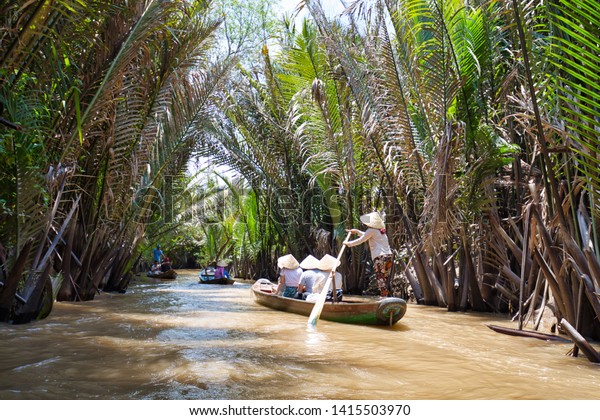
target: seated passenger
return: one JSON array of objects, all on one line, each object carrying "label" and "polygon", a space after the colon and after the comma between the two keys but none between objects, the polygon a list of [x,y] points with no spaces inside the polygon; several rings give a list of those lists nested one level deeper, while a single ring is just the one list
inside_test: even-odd
[{"label": "seated passenger", "polygon": [[226,278],[226,272],[225,268],[227,264],[224,260],[220,260],[217,264],[217,267],[214,272],[214,279],[219,279]]},{"label": "seated passenger", "polygon": [[161,270],[161,267],[160,263],[156,262],[152,265],[152,266],[149,273],[152,274],[160,274]]},{"label": "seated passenger", "polygon": [[171,264],[171,260],[167,257],[163,260],[161,267],[161,271],[163,272],[167,272],[168,271],[172,268]]},{"label": "seated passenger", "polygon": [[278,293],[285,297],[292,298],[296,297],[297,293],[298,285],[302,271],[297,260],[290,254],[283,256],[278,259],[278,266],[280,270]]},{"label": "seated passenger", "polygon": [[323,276],[322,272],[318,270],[319,260],[313,256],[309,254],[300,264],[300,266],[304,271],[300,277],[298,288],[298,298],[306,300],[306,297],[312,293],[313,293],[313,287],[314,283],[318,281]]},{"label": "seated passenger", "polygon": [[[339,261],[334,257],[328,254],[326,254],[320,259],[318,268],[322,271],[324,275],[326,280],[333,270],[334,270],[340,265],[340,261]],[[337,301],[341,301],[343,294],[342,290],[343,284],[343,279],[341,273],[335,271],[334,280],[330,281],[326,301],[332,301],[333,299],[332,291],[335,282],[336,297],[337,295]],[[325,281],[320,287],[319,291],[321,291],[325,284]]]}]

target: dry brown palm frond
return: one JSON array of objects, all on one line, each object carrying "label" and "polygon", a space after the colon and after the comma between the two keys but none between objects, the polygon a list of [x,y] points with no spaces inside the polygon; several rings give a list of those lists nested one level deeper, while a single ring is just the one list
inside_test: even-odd
[{"label": "dry brown palm frond", "polygon": [[447,239],[458,235],[458,229],[463,218],[455,204],[455,199],[457,198],[458,184],[454,176],[456,169],[456,156],[452,140],[455,135],[451,126],[447,126],[443,137],[439,143],[433,179],[429,188],[421,218],[420,227],[422,234],[427,233],[428,242],[427,247],[433,250],[438,250],[446,243]]},{"label": "dry brown palm frond", "polygon": [[376,31],[373,35],[373,48],[367,48],[367,55],[376,65],[372,72],[374,88],[378,90],[377,95],[384,128],[386,132],[386,140],[383,146],[387,164],[396,174],[397,181],[404,185],[406,190],[422,196],[429,181],[426,177],[427,165],[417,145],[422,141],[417,136],[409,106],[409,94],[406,79],[410,76],[400,70],[397,54],[388,33],[385,24],[381,23],[376,26]]}]

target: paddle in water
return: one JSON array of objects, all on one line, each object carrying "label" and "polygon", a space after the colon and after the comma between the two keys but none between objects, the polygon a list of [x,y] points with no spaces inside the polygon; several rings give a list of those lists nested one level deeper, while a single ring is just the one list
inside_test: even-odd
[{"label": "paddle in water", "polygon": [[[329,286],[333,280],[335,287],[335,283],[334,279],[337,266],[341,258],[346,247],[346,245],[342,245],[335,264],[329,274],[325,284],[319,295],[317,300],[310,315],[307,323],[309,327],[315,327],[324,306]],[[349,241],[351,234],[351,232],[349,232],[344,242]],[[332,289],[332,294],[336,293],[334,286]]]}]

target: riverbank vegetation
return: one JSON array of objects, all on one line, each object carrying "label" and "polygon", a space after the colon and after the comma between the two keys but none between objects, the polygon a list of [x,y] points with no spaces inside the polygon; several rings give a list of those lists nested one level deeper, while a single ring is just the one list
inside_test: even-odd
[{"label": "riverbank vegetation", "polygon": [[[240,274],[248,277],[273,276],[277,256],[337,253],[346,228],[358,226],[358,216],[376,209],[385,212],[388,234],[396,251],[396,293],[426,304],[461,310],[505,312],[536,329],[544,312],[577,327],[584,336],[600,337],[600,265],[598,259],[600,83],[599,10],[592,0],[535,1],[393,0],[360,0],[349,3],[343,15],[329,15],[317,0],[300,2],[309,15],[303,21],[287,16],[277,30],[262,8],[262,40],[249,61],[244,36],[216,37],[228,18],[208,2],[70,1],[2,5],[0,99],[2,105],[0,233],[0,319],[20,323],[47,313],[49,289],[61,300],[89,300],[99,291],[126,290],[133,267],[160,237],[177,244],[187,238],[196,250],[183,249],[199,262],[223,256],[233,259]],[[345,254],[341,268],[351,292],[368,290],[369,260],[360,246]],[[189,162],[193,159],[230,170],[200,184],[189,184]]]}]

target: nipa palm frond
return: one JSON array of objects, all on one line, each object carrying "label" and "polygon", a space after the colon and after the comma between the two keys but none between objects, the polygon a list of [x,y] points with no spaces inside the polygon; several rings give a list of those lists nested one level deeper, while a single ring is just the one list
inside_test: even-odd
[{"label": "nipa palm frond", "polygon": [[[378,100],[383,126],[386,132],[386,141],[384,145],[384,151],[389,167],[393,169],[397,182],[403,186],[401,189],[418,197],[417,201],[421,202],[429,181],[426,176],[428,169],[428,162],[423,158],[421,147],[423,140],[418,136],[413,119],[413,106],[409,89],[407,85],[408,79],[415,76],[404,72],[410,66],[403,66],[399,61],[395,47],[390,39],[385,22],[374,25],[376,32],[370,36],[372,44],[367,47],[367,54],[375,64],[374,68],[371,72],[374,76],[372,84],[378,93]],[[402,30],[397,22],[395,30]]]},{"label": "nipa palm frond", "polygon": [[600,66],[600,45],[598,41],[598,28],[600,24],[600,9],[594,0],[567,0],[555,4],[550,10],[550,20],[555,29],[550,50],[550,58],[555,70],[555,82],[559,99],[560,115],[565,122],[569,145],[573,151],[580,170],[587,180],[586,188],[592,200],[592,209],[598,216],[600,207],[600,184],[598,135],[600,123],[600,77],[598,73]]},{"label": "nipa palm frond", "polygon": [[[81,123],[84,132],[97,124],[97,114],[103,115],[103,110],[112,108],[113,102],[118,95],[124,75],[128,69],[136,60],[141,51],[145,51],[145,45],[153,34],[160,31],[170,15],[174,12],[175,4],[170,2],[151,1],[138,18],[127,37],[122,43],[118,43],[118,49],[108,68],[104,74],[103,79],[95,89],[93,96],[81,112]],[[63,157],[67,156],[73,143],[80,132],[73,132],[63,152]]]}]

